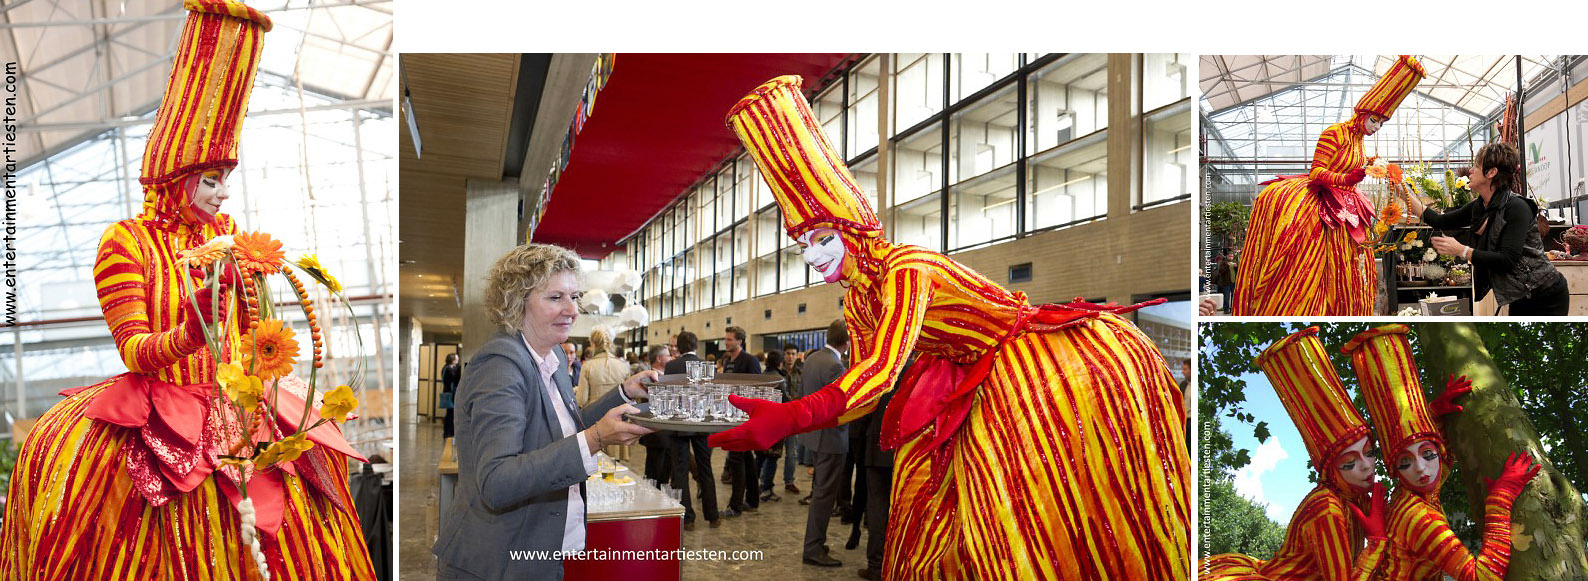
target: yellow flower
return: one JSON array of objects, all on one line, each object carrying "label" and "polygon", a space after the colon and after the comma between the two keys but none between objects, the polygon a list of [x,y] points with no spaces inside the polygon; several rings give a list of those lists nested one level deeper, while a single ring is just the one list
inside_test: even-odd
[{"label": "yellow flower", "polygon": [[358,400],[354,395],[352,389],[346,385],[341,385],[324,395],[320,412],[320,417],[337,422],[344,422],[346,418],[358,405]]},{"label": "yellow flower", "polygon": [[270,444],[268,448],[254,459],[255,468],[263,469],[282,462],[290,462],[299,458],[302,453],[312,448],[314,444],[306,439],[306,433],[300,433],[296,435]]},{"label": "yellow flower", "polygon": [[334,293],[342,293],[342,287],[335,277],[329,274],[327,270],[318,262],[316,255],[310,254],[303,255],[294,263],[317,280],[323,284]]},{"label": "yellow flower", "polygon": [[225,363],[218,366],[216,375],[218,383],[225,393],[229,400],[241,406],[245,412],[251,413],[257,409],[259,397],[262,393],[262,382],[258,377],[246,375],[241,366],[235,363]]},{"label": "yellow flower", "polygon": [[219,459],[222,465],[228,466],[232,466],[240,470],[244,469],[249,464],[253,462],[250,459],[233,456],[221,456]]},{"label": "yellow flower", "polygon": [[1417,235],[1415,231],[1411,231],[1406,234],[1401,241],[1403,243],[1409,243],[1415,239]]}]

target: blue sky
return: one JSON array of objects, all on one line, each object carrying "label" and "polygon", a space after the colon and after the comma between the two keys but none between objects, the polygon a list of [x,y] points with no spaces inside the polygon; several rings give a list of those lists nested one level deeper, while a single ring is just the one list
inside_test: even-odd
[{"label": "blue sky", "polygon": [[1265,375],[1257,373],[1241,376],[1246,383],[1244,409],[1259,421],[1266,421],[1271,434],[1266,443],[1260,444],[1252,434],[1252,428],[1231,418],[1221,417],[1222,426],[1232,434],[1236,448],[1251,450],[1252,463],[1235,473],[1234,487],[1245,497],[1267,505],[1267,515],[1280,525],[1287,525],[1296,507],[1315,485],[1309,481],[1308,459],[1305,444]]}]

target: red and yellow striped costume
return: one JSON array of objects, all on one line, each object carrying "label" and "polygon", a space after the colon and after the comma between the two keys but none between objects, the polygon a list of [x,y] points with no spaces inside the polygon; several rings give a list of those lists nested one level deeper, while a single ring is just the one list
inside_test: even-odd
[{"label": "red and yellow striped costume", "polygon": [[[188,207],[197,172],[224,170],[236,165],[236,142],[268,18],[231,0],[186,0],[189,13],[166,94],[150,136],[143,167],[145,199],[140,216],[111,225],[101,241],[93,273],[105,318],[128,373],[76,391],[41,417],[21,448],[0,527],[0,581],[163,579],[239,580],[260,578],[247,546],[242,544],[234,478],[217,473],[218,458],[237,435],[236,420],[214,394],[215,364],[203,339],[183,329],[190,312],[186,295],[200,280],[175,263],[179,252],[236,229],[230,217],[201,218]],[[272,579],[374,579],[374,572],[347,486],[347,457],[318,445],[293,464],[255,474],[254,481],[280,488],[275,500],[281,528],[261,536]],[[229,353],[238,349],[241,324],[226,325],[218,343]],[[136,426],[96,419],[108,416],[139,419]],[[297,416],[278,424],[276,433],[290,432]],[[256,494],[255,503],[272,502]]]},{"label": "red and yellow striped costume", "polygon": [[[899,380],[898,391],[884,416],[884,439],[901,445],[896,457],[884,572],[887,579],[1187,579],[1189,575],[1189,463],[1180,395],[1159,353],[1140,331],[1108,308],[1084,304],[1031,306],[1023,293],[1013,293],[938,252],[882,241],[880,224],[812,116],[795,77],[782,77],[764,84],[730,111],[729,123],[755,159],[783,211],[787,232],[794,237],[815,228],[838,228],[847,249],[845,312],[855,362],[836,384],[846,395],[839,423],[864,415]],[[906,379],[897,373],[913,350],[922,354]]]},{"label": "red and yellow striped costume", "polygon": [[1423,68],[1412,58],[1403,55],[1357,104],[1355,115],[1347,122],[1331,125],[1320,135],[1309,173],[1270,180],[1254,201],[1237,274],[1232,313],[1239,316],[1371,316],[1378,284],[1368,237],[1375,213],[1366,197],[1357,192],[1346,175],[1366,164],[1363,148],[1364,124],[1372,115],[1387,119],[1423,76]]},{"label": "red and yellow striped costume", "polygon": [[[1392,581],[1422,581],[1441,578],[1441,573],[1462,581],[1502,581],[1506,575],[1511,549],[1511,509],[1516,492],[1503,487],[1492,489],[1484,505],[1482,551],[1474,557],[1454,534],[1439,502],[1439,488],[1452,469],[1444,442],[1428,408],[1404,325],[1394,324],[1366,331],[1353,338],[1343,350],[1351,355],[1379,440],[1384,443],[1384,460],[1398,480],[1387,521],[1391,547],[1377,578]],[[1430,490],[1417,491],[1398,474],[1395,461],[1409,446],[1421,441],[1432,442],[1440,456],[1439,476]]]},{"label": "red and yellow striped costume", "polygon": [[1351,513],[1350,504],[1357,504],[1365,491],[1346,483],[1334,467],[1341,452],[1368,435],[1368,429],[1346,393],[1317,335],[1317,327],[1309,327],[1269,346],[1257,360],[1301,434],[1321,483],[1300,503],[1286,531],[1286,539],[1272,558],[1265,561],[1238,554],[1213,555],[1200,561],[1198,579],[1205,581],[1364,581],[1369,579],[1386,553],[1387,542],[1369,540],[1363,548],[1364,532]]}]

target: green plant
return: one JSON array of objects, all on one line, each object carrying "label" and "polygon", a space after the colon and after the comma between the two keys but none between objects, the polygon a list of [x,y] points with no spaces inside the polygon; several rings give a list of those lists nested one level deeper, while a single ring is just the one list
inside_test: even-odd
[{"label": "green plant", "polygon": [[1206,228],[1210,234],[1227,237],[1233,245],[1238,245],[1246,230],[1250,212],[1250,206],[1237,202],[1221,202],[1210,205],[1206,211]]},{"label": "green plant", "polygon": [[13,444],[11,440],[7,439],[5,440],[0,440],[0,495],[9,488],[9,483],[19,451],[19,447]]}]

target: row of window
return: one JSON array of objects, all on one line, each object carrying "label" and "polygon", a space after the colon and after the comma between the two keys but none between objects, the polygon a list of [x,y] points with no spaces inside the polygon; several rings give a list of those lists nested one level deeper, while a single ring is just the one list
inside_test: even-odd
[{"label": "row of window", "polygon": [[[813,112],[874,207],[878,207],[878,142],[885,133],[892,144],[892,241],[952,252],[1009,239],[1025,233],[1101,220],[1107,213],[1108,59],[1106,55],[966,54],[926,53],[868,57],[812,100]],[[628,241],[626,254],[615,257],[646,276],[640,297],[655,318],[666,318],[777,292],[801,288],[813,282],[793,240],[784,235],[778,208],[749,156],[741,156],[701,182]],[[1143,186],[1132,205],[1138,208],[1189,198],[1193,168],[1188,69],[1190,54],[1154,54],[1137,56],[1143,123]],[[885,120],[878,114],[882,82],[892,82],[892,117]]]}]

